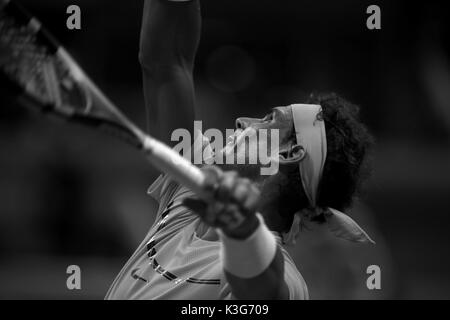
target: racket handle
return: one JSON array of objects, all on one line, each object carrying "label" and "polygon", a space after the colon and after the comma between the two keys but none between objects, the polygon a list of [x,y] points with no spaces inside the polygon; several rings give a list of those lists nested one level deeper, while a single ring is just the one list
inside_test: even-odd
[{"label": "racket handle", "polygon": [[175,180],[190,189],[202,199],[208,199],[208,194],[204,187],[204,183],[205,177],[201,170],[168,146],[157,140],[148,136],[145,136],[143,144],[143,150],[149,160],[156,168],[172,177]]}]

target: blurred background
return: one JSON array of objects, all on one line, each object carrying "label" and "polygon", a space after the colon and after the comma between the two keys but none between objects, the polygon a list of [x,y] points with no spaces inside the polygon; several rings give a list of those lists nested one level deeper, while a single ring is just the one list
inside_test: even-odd
[{"label": "blurred background", "polygon": [[[196,63],[195,77],[199,114],[205,128],[233,128],[235,118],[242,115],[263,116],[269,107],[300,102],[312,91],[335,91],[361,107],[362,117],[377,139],[374,157],[374,173],[364,196],[350,212],[364,226],[378,243],[374,247],[349,244],[334,240],[321,230],[303,233],[297,246],[290,250],[309,287],[312,299],[450,299],[450,214],[450,46],[449,40],[450,13],[444,2],[428,1],[413,5],[410,1],[355,1],[294,0],[276,1],[258,0],[234,1],[203,1],[203,33]],[[37,115],[0,101],[0,298],[51,299],[102,299],[113,280],[152,225],[154,204],[145,191],[158,174],[137,151],[104,135]],[[137,57],[142,1],[79,1],[21,0],[54,33],[105,92],[138,126],[145,127],[145,119],[140,70]],[[80,5],[82,12],[82,30],[69,31],[66,27],[66,7],[72,4]],[[81,266],[82,290],[69,291],[66,286],[66,268],[73,264]],[[366,28],[366,8],[372,4],[380,5],[382,29],[371,31]],[[381,267],[381,290],[368,290],[366,268],[374,264]]]}]

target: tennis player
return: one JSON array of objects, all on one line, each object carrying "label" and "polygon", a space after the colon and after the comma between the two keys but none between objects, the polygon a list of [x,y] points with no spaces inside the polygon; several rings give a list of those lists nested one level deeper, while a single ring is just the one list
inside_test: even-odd
[{"label": "tennis player", "polygon": [[[154,225],[113,283],[107,294],[106,299],[309,299],[307,285],[284,247],[294,242],[302,226],[316,223],[325,225],[338,237],[357,242],[372,242],[368,235],[342,211],[350,206],[363,176],[366,156],[372,139],[358,117],[358,108],[335,94],[310,96],[309,101],[273,108],[263,119],[241,118],[236,119],[237,134],[230,141],[234,144],[245,130],[277,129],[279,134],[279,169],[276,174],[264,176],[260,174],[259,165],[203,166],[208,187],[213,195],[209,201],[196,200],[194,193],[172,180],[166,175],[160,176],[147,191],[159,204]],[[143,70],[144,92],[151,134],[170,145],[171,132],[178,128],[193,130],[195,107],[193,76],[194,60],[200,37],[201,21],[199,0],[145,0],[140,43],[140,62]],[[205,151],[208,144],[206,137],[198,135],[202,148],[193,152]],[[247,145],[253,140],[244,139]]]}]

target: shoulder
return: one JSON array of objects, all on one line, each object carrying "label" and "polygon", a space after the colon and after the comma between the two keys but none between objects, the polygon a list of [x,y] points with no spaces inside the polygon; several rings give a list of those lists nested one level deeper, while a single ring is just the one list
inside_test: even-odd
[{"label": "shoulder", "polygon": [[289,300],[309,300],[309,295],[307,285],[303,277],[297,268],[294,262],[287,251],[282,247],[282,251],[284,259],[284,279],[289,290]]},{"label": "shoulder", "polygon": [[171,179],[170,178],[167,174],[161,174],[152,184],[147,190],[147,194],[160,203],[164,194],[170,190],[174,190],[178,187],[178,183],[177,183]]}]

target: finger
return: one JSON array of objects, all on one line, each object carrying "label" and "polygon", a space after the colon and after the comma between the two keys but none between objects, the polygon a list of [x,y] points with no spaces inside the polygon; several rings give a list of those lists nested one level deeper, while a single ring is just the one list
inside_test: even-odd
[{"label": "finger", "polygon": [[205,176],[204,185],[205,190],[211,192],[211,194],[214,194],[218,188],[218,185],[223,173],[218,167],[214,166],[206,166],[202,168],[202,172],[203,172]]},{"label": "finger", "polygon": [[231,230],[236,228],[241,225],[241,224],[245,219],[240,210],[238,205],[236,204],[228,204],[222,212],[218,215],[217,220],[217,225],[221,227],[221,228],[225,228]]},{"label": "finger", "polygon": [[218,216],[224,211],[225,207],[224,203],[218,202],[217,201],[210,204],[209,205],[206,211],[206,215],[202,219],[209,225],[214,226],[218,226]]},{"label": "finger", "polygon": [[232,197],[232,192],[234,188],[234,186],[237,182],[237,173],[232,171],[233,172],[228,172],[222,176],[222,178],[219,184],[219,187],[216,194],[217,198],[221,201],[229,201]]},{"label": "finger", "polygon": [[244,203],[248,196],[248,194],[251,190],[251,185],[250,180],[246,179],[240,179],[234,186],[232,193],[233,200],[243,206],[244,206]]},{"label": "finger", "polygon": [[243,204],[243,207],[248,211],[252,212],[256,212],[258,209],[260,197],[260,192],[258,188],[253,184],[250,184],[249,188],[251,189],[248,193],[247,191],[247,196]]},{"label": "finger", "polygon": [[205,175],[207,179],[216,181],[217,180],[223,175],[223,171],[219,168],[217,166],[211,165],[209,166],[204,166],[201,170]]}]

